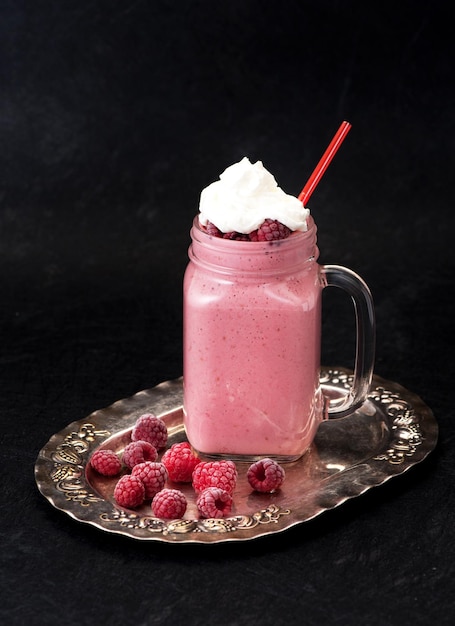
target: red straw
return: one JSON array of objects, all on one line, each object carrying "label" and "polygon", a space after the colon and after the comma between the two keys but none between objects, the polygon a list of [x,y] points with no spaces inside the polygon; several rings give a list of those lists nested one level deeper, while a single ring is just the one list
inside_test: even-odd
[{"label": "red straw", "polygon": [[304,205],[309,199],[339,148],[345,138],[351,127],[350,123],[346,121],[343,121],[339,128],[319,162],[305,185],[298,197]]}]

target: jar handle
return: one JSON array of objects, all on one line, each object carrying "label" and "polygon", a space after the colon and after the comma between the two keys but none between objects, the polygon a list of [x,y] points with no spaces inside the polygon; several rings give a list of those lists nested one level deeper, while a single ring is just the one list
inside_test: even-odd
[{"label": "jar handle", "polygon": [[356,350],[353,386],[348,394],[341,399],[331,399],[328,404],[329,417],[343,417],[353,412],[363,404],[369,391],[373,375],[375,355],[375,314],[372,296],[368,287],[361,277],[351,270],[347,268],[335,265],[322,265],[321,270],[321,276],[323,283],[323,287],[334,286],[342,289],[350,295],[353,302],[356,320]]}]

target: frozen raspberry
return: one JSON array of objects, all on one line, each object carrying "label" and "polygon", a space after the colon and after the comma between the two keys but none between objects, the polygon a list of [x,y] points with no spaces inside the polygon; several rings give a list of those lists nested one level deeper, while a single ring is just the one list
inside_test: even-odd
[{"label": "frozen raspberry", "polygon": [[218,229],[219,228],[209,221],[205,227],[205,230],[209,235],[220,238],[234,240],[241,240],[248,241],[250,240],[249,235],[237,232],[238,231],[223,232]]},{"label": "frozen raspberry", "polygon": [[161,460],[168,472],[169,478],[171,481],[179,483],[188,483],[192,481],[192,475],[195,468],[200,462],[200,459],[194,455],[189,443],[185,442],[174,444],[164,453]]},{"label": "frozen raspberry", "polygon": [[192,478],[194,490],[198,493],[209,487],[217,487],[223,489],[231,495],[235,488],[237,477],[237,471],[234,461],[224,461],[201,462],[195,467]]},{"label": "frozen raspberry", "polygon": [[220,488],[216,487],[208,487],[200,493],[197,499],[197,507],[203,518],[220,518],[228,516],[230,514],[233,500],[232,495]]},{"label": "frozen raspberry", "polygon": [[148,442],[139,440],[132,442],[125,447],[122,458],[124,464],[131,470],[137,464],[147,461],[156,461],[158,453],[155,447]]},{"label": "frozen raspberry", "polygon": [[277,462],[269,458],[264,458],[251,465],[247,473],[247,480],[253,489],[259,492],[266,492],[270,493],[275,491],[280,488],[285,478],[285,471]]},{"label": "frozen raspberry", "polygon": [[187,506],[187,502],[185,496],[181,491],[173,489],[169,489],[165,488],[158,492],[154,497],[151,505],[154,516],[165,519],[181,519],[185,513]]},{"label": "frozen raspberry", "polygon": [[128,508],[135,508],[143,503],[145,496],[145,488],[143,483],[138,477],[130,475],[124,475],[117,483],[114,490],[114,498],[120,506]]},{"label": "frozen raspberry", "polygon": [[250,241],[249,235],[240,233],[236,231],[231,231],[233,232],[223,233],[221,238],[226,239],[233,240],[246,241]]},{"label": "frozen raspberry", "polygon": [[131,437],[132,441],[138,441],[140,440],[149,442],[158,450],[165,447],[167,442],[168,436],[166,425],[161,419],[152,414],[147,413],[139,417],[132,431]]},{"label": "frozen raspberry", "polygon": [[121,472],[122,466],[119,459],[113,450],[107,449],[102,449],[94,452],[90,460],[90,465],[100,474],[104,476],[116,476]]},{"label": "frozen raspberry", "polygon": [[252,241],[270,241],[288,238],[292,231],[287,226],[276,220],[266,219],[262,224],[257,231],[250,232],[249,239]]},{"label": "frozen raspberry", "polygon": [[140,479],[144,485],[145,489],[145,500],[150,500],[163,488],[168,476],[165,466],[161,463],[146,461],[133,467],[131,475]]},{"label": "frozen raspberry", "polygon": [[222,233],[221,232],[212,222],[208,222],[205,228],[206,231],[209,235],[217,237],[222,237]]}]

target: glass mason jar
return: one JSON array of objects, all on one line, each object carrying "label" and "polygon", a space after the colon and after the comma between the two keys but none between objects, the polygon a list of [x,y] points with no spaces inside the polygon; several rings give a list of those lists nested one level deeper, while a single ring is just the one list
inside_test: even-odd
[{"label": "glass mason jar", "polygon": [[[268,242],[237,241],[211,236],[201,229],[196,216],[191,232],[190,261],[184,277],[184,348],[183,352],[184,424],[189,442],[203,458],[248,461],[269,457],[281,462],[297,460],[310,447],[320,422],[329,415],[341,417],[353,412],[364,402],[373,374],[375,334],[374,308],[369,288],[359,276],[347,268],[318,264],[317,228],[310,216],[306,232],[295,232],[285,239]],[[341,402],[324,398],[320,384],[321,302],[322,289],[331,285],[341,287],[352,296],[356,318],[356,357],[353,387]]]}]

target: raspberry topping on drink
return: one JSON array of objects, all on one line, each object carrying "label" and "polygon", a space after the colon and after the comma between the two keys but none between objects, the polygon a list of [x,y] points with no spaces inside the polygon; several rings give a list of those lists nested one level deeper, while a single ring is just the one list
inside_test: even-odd
[{"label": "raspberry topping on drink", "polygon": [[131,436],[132,441],[138,441],[140,440],[149,442],[152,445],[158,450],[165,447],[167,442],[168,437],[167,428],[163,420],[150,413],[140,415],[133,428]]},{"label": "raspberry topping on drink", "polygon": [[280,240],[289,237],[292,231],[287,226],[276,220],[266,219],[257,231],[253,231],[249,236],[251,241],[267,241]]},{"label": "raspberry topping on drink", "polygon": [[114,497],[116,501],[120,506],[128,508],[135,508],[139,506],[144,502],[145,496],[145,487],[139,477],[131,475],[124,475],[117,483],[114,490]]},{"label": "raspberry topping on drink", "polygon": [[165,488],[158,492],[154,497],[151,505],[154,516],[164,519],[173,520],[182,518],[186,511],[187,505],[186,499],[183,493],[178,490]]},{"label": "raspberry topping on drink", "polygon": [[209,487],[216,487],[221,489],[230,494],[234,491],[237,479],[237,470],[234,462],[229,460],[222,460],[224,461],[202,462],[199,463],[194,470],[192,478],[194,490],[198,493]]},{"label": "raspberry topping on drink", "polygon": [[288,237],[294,231],[306,231],[308,227],[309,210],[305,208],[301,200],[284,192],[278,185],[273,175],[265,169],[261,161],[252,164],[245,156],[241,161],[230,166],[220,175],[219,180],[212,183],[201,192],[199,208],[199,222],[209,235],[228,239],[252,241],[271,241]]},{"label": "raspberry topping on drink", "polygon": [[140,440],[138,441],[133,441],[125,447],[122,458],[124,464],[130,469],[137,465],[146,461],[157,461],[158,453],[155,447],[151,443]]},{"label": "raspberry topping on drink", "polygon": [[134,466],[131,475],[137,477],[143,484],[145,488],[145,500],[151,500],[164,486],[167,479],[167,471],[165,467],[162,463],[152,462],[147,461]]},{"label": "raspberry topping on drink", "polygon": [[258,492],[271,493],[279,489],[283,483],[285,478],[285,471],[277,462],[269,458],[264,458],[252,464],[247,473],[247,479],[251,487]]},{"label": "raspberry topping on drink", "polygon": [[164,453],[161,460],[168,472],[169,478],[171,481],[179,483],[188,483],[192,481],[192,475],[195,468],[200,462],[199,458],[195,456],[188,441],[174,444]]},{"label": "raspberry topping on drink", "polygon": [[266,219],[259,227],[248,234],[245,234],[234,231],[224,233],[218,229],[215,225],[209,222],[204,229],[209,235],[226,239],[244,241],[265,242],[284,239],[290,236],[292,232],[289,228],[277,220]]},{"label": "raspberry topping on drink", "polygon": [[95,471],[104,476],[115,476],[121,473],[122,465],[119,459],[113,450],[107,449],[99,450],[94,452],[90,460],[90,464]]},{"label": "raspberry topping on drink", "polygon": [[216,487],[208,487],[200,493],[197,499],[197,507],[203,518],[220,518],[228,516],[231,511],[233,500],[232,495],[223,489]]}]

